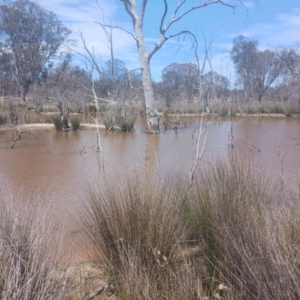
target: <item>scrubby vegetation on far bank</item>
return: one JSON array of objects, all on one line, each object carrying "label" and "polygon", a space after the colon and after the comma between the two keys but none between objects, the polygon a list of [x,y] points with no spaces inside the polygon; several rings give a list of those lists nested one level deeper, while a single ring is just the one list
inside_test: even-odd
[{"label": "scrubby vegetation on far bank", "polygon": [[[102,104],[98,106],[98,113],[95,104],[91,103],[87,103],[81,113],[76,112],[76,107],[69,106],[69,113],[62,118],[56,107],[52,105],[44,105],[36,107],[27,106],[22,102],[15,100],[13,106],[8,104],[12,102],[4,101],[0,102],[0,125],[33,124],[52,124],[56,130],[67,129],[77,130],[91,126],[86,124],[95,124],[95,116],[99,120],[96,122],[109,131],[120,130],[126,132],[131,132],[135,130],[135,122],[139,116],[145,116],[145,110],[142,103],[135,102],[124,105],[110,105]],[[219,102],[205,107],[204,113],[211,116],[218,116],[230,118],[236,116],[270,116],[295,117],[299,115],[299,108],[295,105],[282,102],[272,102],[241,104]],[[157,105],[158,111],[161,116],[161,129],[174,128],[173,124],[178,125],[180,117],[200,116],[203,111],[203,105],[195,102],[183,103],[174,102],[168,106],[160,102]]]}]

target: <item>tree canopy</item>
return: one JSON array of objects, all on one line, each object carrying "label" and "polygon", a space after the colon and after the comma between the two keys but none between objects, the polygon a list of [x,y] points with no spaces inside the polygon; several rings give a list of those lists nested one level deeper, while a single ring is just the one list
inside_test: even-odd
[{"label": "tree canopy", "polygon": [[33,84],[37,85],[41,79],[41,75],[45,70],[50,60],[54,58],[62,44],[64,43],[71,32],[62,22],[58,20],[55,14],[46,10],[39,5],[28,0],[16,0],[18,1],[8,2],[0,5],[0,33],[2,42],[1,47],[3,52],[11,54],[14,78],[19,89],[20,95],[24,101],[30,85]]}]

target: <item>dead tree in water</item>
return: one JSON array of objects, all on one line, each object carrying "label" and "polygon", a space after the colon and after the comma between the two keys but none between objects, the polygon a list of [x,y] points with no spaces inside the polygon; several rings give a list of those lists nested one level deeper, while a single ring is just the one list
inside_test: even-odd
[{"label": "dead tree in water", "polygon": [[36,135],[35,135],[32,133],[22,131],[19,127],[17,127],[18,133],[15,138],[11,146],[11,149],[13,149],[15,145],[15,144],[17,141],[22,139],[22,134],[28,134],[34,136],[36,139]]}]

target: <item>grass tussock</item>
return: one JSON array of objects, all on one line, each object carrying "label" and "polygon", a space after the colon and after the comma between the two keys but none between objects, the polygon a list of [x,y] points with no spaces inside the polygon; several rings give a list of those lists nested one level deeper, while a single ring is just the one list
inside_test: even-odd
[{"label": "grass tussock", "polygon": [[54,105],[41,105],[39,106],[38,106],[35,108],[36,112],[40,113],[44,112],[42,113],[45,113],[59,112],[59,109]]},{"label": "grass tussock", "polygon": [[115,127],[119,127],[123,132],[134,132],[134,127],[136,119],[136,111],[135,107],[129,107],[121,106],[119,107],[111,107],[110,110],[106,111],[103,115],[103,122],[106,128],[106,130],[111,131],[115,129]]},{"label": "grass tussock", "polygon": [[183,236],[184,224],[182,205],[183,191],[179,189],[176,180],[162,182],[158,181],[141,181],[138,176],[133,176],[118,181],[118,185],[106,183],[106,190],[97,187],[88,189],[88,203],[85,216],[87,228],[92,228],[87,233],[95,249],[102,257],[112,280],[117,287],[119,299],[162,299],[163,295],[173,290],[172,283],[172,275],[175,271],[179,248],[178,243]]},{"label": "grass tussock", "polygon": [[7,124],[8,118],[7,119],[7,114],[5,113],[0,113],[0,125],[2,125]]},{"label": "grass tussock", "polygon": [[51,115],[51,120],[54,125],[56,131],[57,130],[61,130],[63,125],[63,122],[60,115],[56,114],[52,116]]},{"label": "grass tussock", "polygon": [[202,168],[193,184],[181,179],[147,180],[133,176],[112,181],[114,184],[105,183],[106,188],[88,187],[88,199],[85,216],[85,222],[88,229],[87,234],[94,248],[104,261],[111,281],[116,285],[118,299],[296,299],[300,297],[300,267],[298,263],[300,258],[300,208],[294,196],[293,203],[283,190],[279,191],[262,171],[234,157],[225,162],[218,161],[211,165]]},{"label": "grass tussock", "polygon": [[78,130],[80,127],[80,120],[78,116],[73,116],[70,118],[71,126],[72,130]]},{"label": "grass tussock", "polygon": [[59,237],[53,233],[53,225],[49,217],[49,210],[44,205],[29,203],[18,201],[14,204],[10,201],[0,203],[0,299],[22,300],[43,299],[66,299],[67,292],[66,283],[67,279],[62,271],[58,269],[57,265],[58,261]]}]

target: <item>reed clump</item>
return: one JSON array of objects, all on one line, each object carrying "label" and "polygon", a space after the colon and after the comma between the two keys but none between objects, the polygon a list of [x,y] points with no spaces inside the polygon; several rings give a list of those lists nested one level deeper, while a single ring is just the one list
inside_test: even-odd
[{"label": "reed clump", "polygon": [[92,228],[87,233],[95,249],[103,259],[111,279],[117,287],[119,299],[162,299],[163,295],[173,289],[172,275],[175,271],[179,248],[177,243],[183,238],[184,224],[183,211],[182,207],[183,191],[179,189],[176,180],[165,180],[164,183],[158,180],[141,181],[138,175],[129,177],[118,180],[118,185],[105,183],[106,189],[98,187],[88,189],[88,199],[85,217],[86,228]]},{"label": "reed clump", "polygon": [[104,183],[105,188],[99,185],[87,189],[88,200],[84,216],[88,237],[95,250],[104,261],[110,280],[117,288],[118,299],[295,299],[300,297],[300,267],[298,263],[300,256],[300,219],[298,199],[295,194],[292,202],[290,196],[283,190],[275,189],[272,180],[261,170],[243,161],[236,156],[226,161],[217,161],[201,169],[192,185],[185,179],[172,176],[157,180],[136,176],[122,177]]},{"label": "reed clump", "polygon": [[52,116],[51,115],[51,120],[54,125],[56,131],[57,130],[61,130],[63,125],[63,122],[61,116],[57,114],[56,114]]},{"label": "reed clump", "polygon": [[78,116],[73,116],[70,118],[71,126],[72,130],[78,130],[80,127],[80,120]]}]

